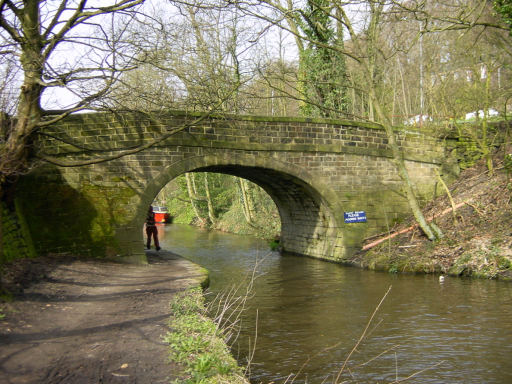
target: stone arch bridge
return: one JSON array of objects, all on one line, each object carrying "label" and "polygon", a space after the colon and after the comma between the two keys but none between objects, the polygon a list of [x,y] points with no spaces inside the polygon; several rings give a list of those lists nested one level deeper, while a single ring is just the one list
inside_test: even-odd
[{"label": "stone arch bridge", "polygon": [[[281,243],[284,251],[340,262],[359,248],[364,238],[385,230],[409,210],[400,186],[400,180],[393,163],[384,130],[379,125],[359,122],[321,119],[207,115],[198,113],[170,112],[159,117],[134,114],[77,114],[41,131],[37,142],[38,156],[52,158],[54,162],[68,162],[114,156],[157,139],[156,144],[144,150],[106,162],[75,167],[44,165],[22,179],[17,194],[37,249],[41,253],[72,253],[113,256],[135,261],[145,261],[142,229],[147,207],[165,184],[184,172],[218,172],[243,177],[259,185],[272,197],[279,211],[282,225]],[[422,198],[431,198],[436,181],[435,170],[442,168],[447,158],[445,147],[438,139],[413,132],[396,132],[407,166]],[[368,222],[345,223],[344,212],[365,211]]]}]

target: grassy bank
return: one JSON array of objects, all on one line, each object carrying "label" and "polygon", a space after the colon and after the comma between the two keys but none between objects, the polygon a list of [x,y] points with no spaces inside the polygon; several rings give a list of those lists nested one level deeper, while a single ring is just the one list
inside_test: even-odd
[{"label": "grassy bank", "polygon": [[180,365],[183,370],[183,378],[177,382],[191,384],[195,383],[208,384],[226,383],[235,384],[248,384],[248,380],[243,376],[243,370],[232,356],[229,349],[224,340],[223,332],[213,320],[207,316],[202,288],[193,288],[177,294],[171,303],[171,307],[173,315],[170,321],[171,331],[165,336],[165,340],[170,346],[170,359]]}]

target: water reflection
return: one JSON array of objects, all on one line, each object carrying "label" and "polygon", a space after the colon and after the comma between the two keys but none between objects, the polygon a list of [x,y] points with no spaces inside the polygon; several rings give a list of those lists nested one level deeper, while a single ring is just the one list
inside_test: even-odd
[{"label": "water reflection", "polygon": [[[353,355],[349,365],[352,376],[347,373],[342,377],[349,382],[392,382],[444,361],[440,366],[416,376],[413,383],[512,383],[512,284],[502,282],[448,278],[442,285],[435,276],[395,275],[365,271],[307,258],[268,253],[266,243],[253,238],[200,230],[186,226],[172,225],[165,227],[164,247],[195,261],[211,271],[211,290],[218,292],[251,273],[254,266],[258,261],[258,278],[255,283],[255,294],[244,317],[243,329],[235,352],[242,361],[248,353],[248,340],[254,338],[256,313],[258,309],[258,334],[257,347],[252,366],[252,382],[283,382],[292,373],[303,372],[295,383],[322,383],[329,375],[331,382],[360,336],[371,314],[390,285],[392,290],[375,318],[368,337]],[[366,365],[358,366],[387,350],[391,350]]]}]

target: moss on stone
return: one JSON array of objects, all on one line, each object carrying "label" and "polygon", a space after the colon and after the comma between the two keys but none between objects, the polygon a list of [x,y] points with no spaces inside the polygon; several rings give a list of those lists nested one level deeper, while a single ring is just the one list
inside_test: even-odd
[{"label": "moss on stone", "polygon": [[[98,243],[93,245],[87,230],[95,215],[95,209],[81,194],[61,181],[61,183],[43,183],[34,174],[23,178],[20,182],[18,188],[18,195],[31,234],[38,252],[65,253],[74,252],[87,253],[101,250],[102,246]],[[33,191],[36,185],[38,191]]]},{"label": "moss on stone", "polygon": [[1,251],[0,258],[0,265],[16,259],[36,257],[36,255],[30,235],[26,228],[25,219],[20,209],[16,209],[16,207],[9,207],[4,201],[0,201],[0,217],[2,228],[2,235],[1,239],[2,243],[0,247]]},{"label": "moss on stone", "polygon": [[55,182],[47,183],[45,171],[41,171],[24,177],[20,181],[17,194],[20,202],[20,206],[25,214],[27,226],[36,247],[36,251],[43,253],[73,253],[95,257],[116,253],[118,246],[115,234],[116,228],[128,222],[133,214],[128,203],[135,194],[133,190],[127,187],[104,187],[84,182],[79,190],[69,186],[60,174],[54,174]]},{"label": "moss on stone", "polygon": [[107,187],[96,185],[89,183],[83,183],[80,192],[95,208],[96,213],[90,224],[90,236],[93,243],[104,243],[105,246],[113,249],[109,253],[115,253],[119,246],[116,236],[116,228],[127,223],[132,219],[133,213],[130,209],[130,200],[137,194],[130,187]]},{"label": "moss on stone", "polygon": [[482,157],[482,151],[478,147],[477,143],[473,140],[469,138],[465,137],[460,137],[456,144],[456,149],[457,153],[458,163],[461,169],[465,169],[474,166],[477,161]]}]

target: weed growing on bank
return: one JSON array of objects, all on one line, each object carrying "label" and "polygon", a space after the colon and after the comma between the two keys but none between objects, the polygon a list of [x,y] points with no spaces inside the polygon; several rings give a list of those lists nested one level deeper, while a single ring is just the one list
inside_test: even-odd
[{"label": "weed growing on bank", "polygon": [[180,292],[171,303],[173,315],[170,324],[172,331],[167,334],[164,339],[170,346],[170,358],[183,366],[186,377],[178,382],[189,384],[199,383],[204,384],[218,384],[222,383],[239,384],[247,384],[248,382],[243,375],[243,371],[232,356],[225,342],[225,336],[223,332],[213,320],[208,317],[202,290],[199,287]]}]

